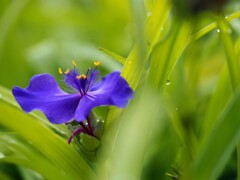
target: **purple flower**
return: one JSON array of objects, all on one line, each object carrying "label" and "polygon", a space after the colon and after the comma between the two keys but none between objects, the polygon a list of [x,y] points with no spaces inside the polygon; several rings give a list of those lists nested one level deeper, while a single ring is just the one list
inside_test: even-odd
[{"label": "purple flower", "polygon": [[25,112],[30,112],[36,108],[44,113],[51,123],[59,124],[63,123],[67,123],[73,120],[79,122],[83,122],[87,117],[92,109],[97,106],[115,106],[122,108],[128,104],[129,100],[133,98],[134,94],[133,90],[129,86],[125,79],[120,76],[120,72],[113,72],[107,75],[98,81],[100,72],[97,67],[102,63],[98,62],[94,62],[95,68],[88,68],[86,74],[80,74],[76,67],[76,63],[73,61],[74,68],[70,70],[68,68],[64,73],[59,67],[59,73],[63,75],[65,84],[71,89],[72,93],[70,94],[61,90],[53,76],[46,74],[42,74],[36,75],[31,78],[29,86],[25,89],[18,87],[14,87],[12,91],[15,98]]}]

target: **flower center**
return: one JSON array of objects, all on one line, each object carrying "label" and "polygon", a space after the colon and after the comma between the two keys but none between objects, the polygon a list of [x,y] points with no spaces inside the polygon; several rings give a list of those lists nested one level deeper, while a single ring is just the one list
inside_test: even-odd
[{"label": "flower center", "polygon": [[68,69],[63,73],[62,69],[60,67],[58,70],[59,74],[63,75],[64,79],[64,81],[69,88],[79,91],[82,96],[87,94],[93,84],[98,80],[99,74],[99,70],[97,69],[101,64],[101,62],[100,61],[94,62],[94,68],[89,67],[85,75],[84,73],[80,74],[79,71],[76,66],[78,65],[76,63],[73,59],[72,64],[75,67],[72,69]]},{"label": "flower center", "polygon": [[86,79],[88,77],[84,74],[80,75],[76,76],[76,77],[78,80],[82,79]]}]

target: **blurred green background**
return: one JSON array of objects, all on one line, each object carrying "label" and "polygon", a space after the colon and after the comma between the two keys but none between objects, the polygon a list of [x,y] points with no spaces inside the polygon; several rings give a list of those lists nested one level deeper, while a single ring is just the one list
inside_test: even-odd
[{"label": "blurred green background", "polygon": [[98,48],[103,47],[126,57],[133,43],[134,38],[133,25],[134,27],[128,0],[121,1],[101,0],[41,0],[37,1],[23,0],[18,1],[2,0],[0,3],[0,15],[1,19],[0,28],[0,66],[1,70],[0,81],[2,85],[11,88],[15,85],[26,85],[28,80],[33,74],[46,72],[56,75],[58,67],[69,67],[73,59],[85,69],[86,63],[90,64],[89,61],[99,60],[103,60],[103,67],[108,71],[121,69],[120,64],[114,61],[108,56],[101,52]]},{"label": "blurred green background", "polygon": [[[146,20],[150,16],[148,2],[156,2],[152,0],[139,1],[119,0],[37,0],[33,1],[27,0],[0,0],[0,84],[9,89],[16,85],[22,87],[27,87],[30,77],[38,73],[48,73],[58,77],[58,67],[67,68],[71,66],[71,60],[75,60],[80,68],[84,70],[96,60],[103,61],[102,74],[115,70],[122,70],[123,65],[99,49],[101,47],[116,53],[124,57],[128,57],[135,42],[142,41],[141,32]],[[203,138],[214,126],[211,120],[217,117],[210,108],[217,106],[211,98],[216,91],[222,95],[218,97],[221,101],[216,111],[220,112],[231,97],[231,87],[226,68],[226,60],[223,48],[220,42],[218,28],[214,30],[187,46],[184,52],[180,57],[169,76],[163,94],[162,92],[163,105],[167,112],[161,123],[156,123],[156,129],[145,154],[141,179],[170,179],[164,173],[169,172],[174,174],[171,168],[171,164],[182,166],[181,162],[188,162],[185,156],[189,152],[188,147],[197,154]],[[42,179],[32,171],[21,166],[16,166],[5,163],[0,163],[0,179]],[[193,15],[189,18],[193,26],[192,35],[216,20],[211,12],[204,12],[199,15]],[[224,165],[224,169],[221,173],[221,179],[237,179],[237,154],[235,150]],[[237,58],[240,59],[240,18],[236,19],[231,22],[231,36],[234,40],[234,46]],[[226,15],[240,10],[240,2],[232,0],[223,10]],[[168,39],[171,33],[172,23],[177,20],[170,17],[167,24],[166,31],[158,45]],[[186,137],[179,136],[178,128],[174,127],[174,121],[180,120]],[[140,107],[139,112],[150,109],[152,102],[147,102],[146,107]],[[139,87],[136,92],[138,97],[142,91]],[[136,126],[136,128],[143,128],[148,123]],[[178,18],[186,18],[185,14]],[[130,114],[135,114],[134,108]],[[135,16],[139,13],[143,16]],[[141,7],[136,8],[140,3]],[[213,97],[217,100],[217,95]],[[136,13],[137,9],[141,11]],[[141,119],[140,115],[136,117]],[[223,87],[222,91],[218,90]]]}]

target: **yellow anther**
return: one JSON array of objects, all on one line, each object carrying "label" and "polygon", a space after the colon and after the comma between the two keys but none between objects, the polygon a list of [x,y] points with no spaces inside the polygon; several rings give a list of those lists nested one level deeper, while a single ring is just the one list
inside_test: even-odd
[{"label": "yellow anther", "polygon": [[72,61],[72,65],[75,66],[77,65],[75,61],[73,59]]},{"label": "yellow anther", "polygon": [[79,80],[83,77],[80,75],[76,76],[77,79]]},{"label": "yellow anther", "polygon": [[68,69],[63,73],[67,75],[68,73],[69,75],[70,70]]},{"label": "yellow anther", "polygon": [[88,77],[84,74],[83,74],[80,76],[84,79],[86,79]]},{"label": "yellow anther", "polygon": [[59,74],[63,74],[62,70],[63,69],[59,68],[58,69]]},{"label": "yellow anther", "polygon": [[85,74],[81,74],[83,75],[79,75],[75,77],[79,80],[83,78],[84,79],[88,78],[87,77]]},{"label": "yellow anther", "polygon": [[98,62],[94,62],[94,66],[98,67],[99,66],[102,64],[101,61],[96,61]]}]

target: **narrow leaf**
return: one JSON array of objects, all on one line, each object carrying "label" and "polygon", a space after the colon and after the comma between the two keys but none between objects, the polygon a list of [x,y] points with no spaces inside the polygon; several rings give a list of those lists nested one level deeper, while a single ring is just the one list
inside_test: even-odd
[{"label": "narrow leaf", "polygon": [[240,115],[239,111],[240,107],[240,95],[239,93],[234,97],[233,97],[231,101],[220,116],[209,137],[203,145],[193,165],[193,174],[194,179],[198,180],[207,179],[205,178],[212,179],[216,179],[220,174],[226,164],[226,163],[234,149],[239,138],[240,132]]},{"label": "narrow leaf", "polygon": [[30,142],[33,146],[40,151],[58,168],[69,176],[69,179],[89,179],[96,178],[95,174],[80,154],[79,154],[67,143],[67,139],[62,138],[52,131],[49,127],[44,124],[40,123],[36,118],[30,115],[25,114],[23,111],[18,108],[11,105],[4,100],[6,98],[1,91],[0,107],[1,111],[0,118],[0,125],[4,126],[12,131],[16,132],[20,135],[26,140]]},{"label": "narrow leaf", "polygon": [[127,59],[111,51],[101,47],[100,46],[99,50],[103,51],[103,52],[112,57],[116,60],[122,64],[124,64],[126,60]]}]

